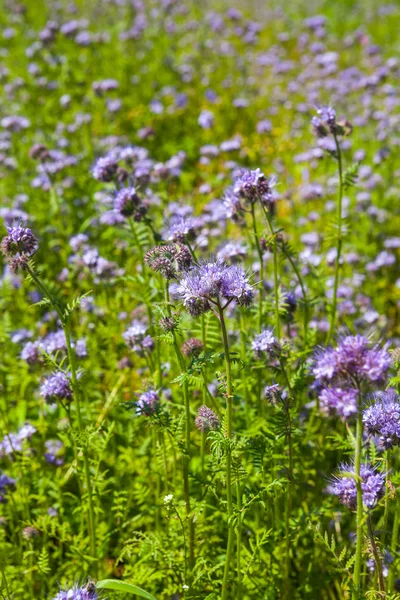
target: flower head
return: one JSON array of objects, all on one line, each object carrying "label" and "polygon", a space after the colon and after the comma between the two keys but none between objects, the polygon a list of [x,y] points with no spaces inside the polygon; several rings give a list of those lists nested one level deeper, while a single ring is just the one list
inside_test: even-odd
[{"label": "flower head", "polygon": [[256,336],[252,342],[251,346],[253,351],[255,352],[256,356],[260,357],[264,354],[274,356],[279,354],[281,348],[279,342],[271,329],[265,328],[261,333]]},{"label": "flower head", "polygon": [[[357,491],[356,486],[355,471],[354,464],[344,463],[340,466],[339,473],[343,474],[348,473],[353,474],[353,476],[341,476],[333,478],[329,490],[332,494],[337,495],[342,503],[350,509],[355,510],[356,506]],[[383,495],[385,482],[385,475],[377,471],[369,464],[362,464],[360,471],[361,483],[363,502],[366,507],[372,508]]]},{"label": "flower head", "polygon": [[256,202],[258,198],[266,204],[272,202],[272,192],[275,182],[272,178],[268,179],[261,171],[259,168],[252,170],[241,170],[234,183],[233,190],[236,195],[252,203]]},{"label": "flower head", "polygon": [[71,386],[70,380],[65,373],[59,371],[49,376],[41,385],[41,394],[47,402],[50,402],[58,399],[63,400],[70,400],[73,394]]},{"label": "flower head", "polygon": [[153,389],[154,388],[149,387],[146,391],[138,395],[138,399],[136,403],[136,409],[138,414],[143,414],[149,416],[153,414],[157,411],[159,407],[160,399],[158,392]]},{"label": "flower head", "polygon": [[189,268],[192,263],[192,257],[188,248],[182,244],[178,243],[177,243],[154,247],[145,254],[145,261],[148,266],[156,272],[160,272],[166,279],[175,279],[180,271]]},{"label": "flower head", "polygon": [[321,411],[327,414],[336,414],[345,420],[357,413],[357,404],[358,390],[353,388],[327,387],[328,388],[323,388],[319,395],[320,407]]},{"label": "flower head", "polygon": [[9,259],[12,270],[16,271],[20,268],[25,269],[30,257],[38,250],[38,243],[36,238],[30,229],[19,225],[14,227],[7,227],[7,235],[3,238],[0,246],[3,254]]},{"label": "flower head", "polygon": [[14,489],[15,487],[15,480],[8,476],[3,473],[0,472],[0,503],[6,503],[7,501],[5,496],[8,488],[10,489]]},{"label": "flower head", "polygon": [[207,432],[214,429],[218,429],[220,425],[220,421],[216,414],[213,411],[213,410],[204,405],[199,408],[195,421],[196,426],[200,431]]},{"label": "flower head", "polygon": [[98,597],[94,583],[89,581],[86,585],[82,586],[76,585],[72,588],[65,590],[60,591],[52,600],[97,600]]},{"label": "flower head", "polygon": [[380,442],[385,449],[389,449],[394,447],[400,445],[400,400],[399,396],[393,388],[389,390],[375,394],[376,402],[364,411],[363,416],[363,420],[365,428],[368,434],[373,435],[379,435]]}]

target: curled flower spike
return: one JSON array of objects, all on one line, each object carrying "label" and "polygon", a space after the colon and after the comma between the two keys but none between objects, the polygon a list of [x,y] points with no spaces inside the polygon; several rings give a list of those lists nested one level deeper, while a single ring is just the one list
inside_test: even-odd
[{"label": "curled flower spike", "polygon": [[352,125],[347,121],[336,121],[336,112],[334,108],[330,106],[319,106],[316,111],[318,116],[314,116],[311,121],[316,137],[323,138],[331,134],[337,136],[342,136],[349,135],[352,131]]},{"label": "curled flower spike", "polygon": [[236,195],[252,203],[253,203],[260,199],[265,203],[271,202],[272,198],[273,188],[277,182],[272,178],[267,178],[258,167],[256,170],[241,170],[238,176],[234,183],[233,190]]},{"label": "curled flower spike", "polygon": [[10,266],[12,270],[16,271],[20,268],[25,270],[30,257],[38,250],[38,242],[30,228],[25,228],[19,225],[14,227],[7,227],[7,235],[3,238],[0,246],[2,252],[10,262]]},{"label": "curled flower spike", "polygon": [[73,394],[70,381],[69,379],[63,372],[59,371],[49,376],[43,383],[40,390],[41,394],[47,402],[58,400],[70,400]]},{"label": "curled flower spike", "polygon": [[158,410],[160,402],[160,397],[157,391],[150,387],[146,391],[138,395],[138,399],[136,403],[136,408],[137,414],[149,416],[153,414]]},{"label": "curled flower spike", "polygon": [[60,591],[52,600],[97,600],[98,596],[96,592],[95,584],[93,582],[89,581],[86,585],[82,586],[76,585],[72,588],[65,590]]},{"label": "curled flower spike", "polygon": [[266,328],[259,334],[255,338],[252,342],[251,346],[253,351],[255,352],[256,356],[260,357],[264,354],[274,356],[280,355],[281,347],[279,342],[271,329]]},{"label": "curled flower spike", "polygon": [[216,414],[213,411],[213,410],[204,405],[199,408],[195,421],[196,428],[201,431],[206,432],[220,428],[220,421]]},{"label": "curled flower spike", "polygon": [[177,243],[161,246],[156,246],[147,252],[144,259],[147,265],[156,272],[160,272],[165,279],[173,279],[177,277],[179,272],[189,268],[192,263],[192,257],[188,248],[182,244]]}]

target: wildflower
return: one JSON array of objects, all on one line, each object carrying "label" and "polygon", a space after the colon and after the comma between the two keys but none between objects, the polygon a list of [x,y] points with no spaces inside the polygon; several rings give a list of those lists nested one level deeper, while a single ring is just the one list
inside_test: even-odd
[{"label": "wildflower", "polygon": [[365,410],[363,416],[363,420],[365,428],[368,434],[373,435],[379,435],[380,442],[385,449],[390,449],[396,446],[400,445],[400,400],[399,396],[393,388],[386,391],[375,394],[376,403]]},{"label": "wildflower", "polygon": [[35,527],[31,526],[26,526],[22,531],[22,537],[23,535],[24,539],[29,540],[34,539],[34,538],[39,536],[39,532]]},{"label": "wildflower", "polygon": [[86,585],[82,586],[77,585],[72,588],[68,590],[63,590],[58,593],[52,600],[97,600],[98,597],[95,586],[90,580]]},{"label": "wildflower", "polygon": [[169,494],[164,497],[164,504],[166,505],[170,505],[172,503],[174,496],[173,498],[173,494]]},{"label": "wildflower", "polygon": [[27,362],[27,364],[31,365],[37,362],[37,361],[39,357],[39,352],[37,343],[33,342],[27,342],[23,348],[20,355],[21,359]]},{"label": "wildflower", "polygon": [[159,325],[163,330],[167,332],[172,331],[177,328],[177,320],[173,317],[164,317],[159,320]]},{"label": "wildflower", "polygon": [[189,357],[194,356],[198,356],[204,348],[202,341],[197,338],[190,338],[182,344],[181,349],[183,355]]},{"label": "wildflower", "polygon": [[60,457],[60,453],[61,453],[64,447],[63,443],[59,440],[47,440],[45,443],[45,447],[46,451],[44,457],[47,463],[52,464],[56,466],[61,466],[64,462],[62,457]]},{"label": "wildflower", "polygon": [[49,376],[43,383],[41,387],[41,394],[45,399],[48,402],[59,399],[62,400],[70,400],[73,394],[69,378],[63,372],[59,371]]},{"label": "wildflower", "polygon": [[116,195],[114,199],[114,209],[126,217],[130,217],[134,215],[138,209],[141,203],[140,199],[134,187],[127,187],[119,190]]},{"label": "wildflower", "polygon": [[[360,470],[362,494],[363,502],[366,507],[372,508],[383,495],[385,482],[385,474],[376,471],[370,464],[362,464]],[[356,506],[357,491],[356,486],[356,481],[354,476],[348,477],[334,477],[328,490],[334,495],[338,496],[341,502],[350,509],[355,510]],[[352,464],[343,463],[340,467],[339,471],[344,474],[347,473],[355,474],[354,465]]]},{"label": "wildflower", "polygon": [[156,272],[160,272],[165,279],[175,279],[178,275],[179,271],[189,268],[192,263],[192,258],[189,249],[181,243],[175,243],[162,246],[155,246],[145,254],[145,262],[150,268]]},{"label": "wildflower", "polygon": [[195,266],[181,278],[177,291],[178,295],[182,300],[184,305],[192,316],[198,316],[211,309],[211,304],[217,304],[226,299],[229,304],[233,299],[240,305],[245,306],[249,306],[253,299],[254,294],[247,275],[242,268],[236,265],[228,266],[220,260],[216,260],[200,264]]},{"label": "wildflower", "polygon": [[30,229],[19,225],[14,227],[7,227],[7,235],[3,238],[0,246],[2,252],[10,261],[10,268],[16,272],[19,268],[25,269],[29,258],[38,250],[38,243],[36,238]]},{"label": "wildflower", "polygon": [[167,228],[164,234],[166,238],[170,241],[176,242],[183,243],[187,240],[194,240],[196,233],[196,229],[198,228],[199,222],[193,217],[179,216],[175,216],[167,223]]},{"label": "wildflower", "polygon": [[218,429],[220,426],[220,421],[216,414],[213,411],[213,410],[204,405],[199,408],[195,421],[195,424],[198,429],[203,432],[207,432],[211,430]]},{"label": "wildflower", "polygon": [[352,130],[352,126],[346,121],[342,121],[338,122],[336,119],[336,112],[334,108],[330,106],[321,106],[317,108],[317,115],[312,118],[311,122],[313,126],[316,137],[320,138],[324,138],[331,134],[337,136],[349,135]]},{"label": "wildflower", "polygon": [[160,399],[158,392],[153,389],[149,386],[148,390],[138,395],[138,399],[136,403],[137,411],[138,414],[143,414],[149,416],[153,414],[158,410]]},{"label": "wildflower", "polygon": [[265,204],[272,202],[272,192],[275,182],[272,178],[268,179],[261,171],[258,167],[256,170],[241,170],[238,176],[234,183],[233,190],[236,195],[252,203],[256,202],[258,198]]},{"label": "wildflower", "polygon": [[7,502],[6,497],[6,493],[8,488],[10,489],[14,489],[15,487],[15,480],[1,472],[0,473],[0,503],[5,503]]},{"label": "wildflower", "polygon": [[278,384],[271,384],[273,385],[266,386],[264,389],[264,396],[266,397],[267,401],[274,405],[280,398],[282,393],[282,389],[280,385]]},{"label": "wildflower", "polygon": [[98,159],[95,164],[92,170],[92,174],[94,178],[99,181],[105,182],[109,182],[113,180],[116,174],[117,170],[117,163],[114,158],[109,156],[105,156]]},{"label": "wildflower", "polygon": [[275,356],[279,354],[281,349],[279,342],[273,333],[271,329],[265,328],[261,333],[256,336],[251,345],[252,349],[255,353],[257,357],[260,357],[263,353]]},{"label": "wildflower", "polygon": [[344,419],[348,418],[357,413],[357,402],[358,390],[353,388],[342,388],[338,387],[332,388],[328,387],[323,389],[319,394],[320,406],[321,411],[327,414],[336,414]]}]

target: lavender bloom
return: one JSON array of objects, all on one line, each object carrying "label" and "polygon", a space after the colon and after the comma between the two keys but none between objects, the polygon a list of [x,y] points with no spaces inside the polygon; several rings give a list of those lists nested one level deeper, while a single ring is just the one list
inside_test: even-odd
[{"label": "lavender bloom", "polygon": [[272,200],[272,190],[275,184],[273,179],[267,179],[258,167],[256,170],[242,170],[235,181],[234,184],[233,190],[236,195],[245,199],[252,203],[256,202],[260,198],[264,204],[269,204]]},{"label": "lavender bloom", "polygon": [[204,405],[199,408],[195,421],[196,428],[203,432],[209,432],[207,431],[218,429],[220,426],[220,421],[216,414],[213,411],[213,410]]},{"label": "lavender bloom", "polygon": [[7,501],[5,496],[8,488],[10,489],[14,489],[15,487],[15,480],[0,472],[0,503],[6,503]]},{"label": "lavender bloom", "polygon": [[20,355],[21,359],[26,361],[29,365],[36,363],[39,357],[39,352],[37,343],[33,342],[27,342],[23,348]]},{"label": "lavender bloom", "polygon": [[187,240],[191,240],[195,238],[196,232],[196,228],[198,227],[198,223],[196,219],[192,217],[178,216],[174,216],[170,221],[164,234],[167,239],[174,242],[184,243]]},{"label": "lavender bloom", "polygon": [[98,159],[95,164],[92,170],[92,174],[94,178],[99,181],[106,182],[112,181],[116,174],[117,170],[117,163],[113,157],[106,156]]},{"label": "lavender bloom", "polygon": [[156,272],[160,272],[166,279],[173,279],[177,277],[179,271],[189,268],[192,262],[192,257],[188,248],[181,244],[176,243],[163,246],[157,246],[148,251],[145,256],[145,263]]},{"label": "lavender bloom", "polygon": [[337,347],[333,349],[328,348],[319,352],[315,359],[312,371],[317,381],[324,385],[326,385],[335,380],[349,380],[356,379],[372,383],[382,381],[391,363],[391,358],[385,347],[380,347],[377,345],[372,345],[366,337],[359,335],[349,335],[339,339]]},{"label": "lavender bloom", "polygon": [[320,407],[321,411],[327,414],[336,414],[345,420],[357,413],[357,402],[358,390],[351,388],[345,389],[336,387],[334,388],[325,388],[319,393]]},{"label": "lavender bloom", "polygon": [[98,596],[96,592],[95,585],[90,582],[84,586],[80,587],[77,585],[70,589],[69,590],[61,591],[52,599],[55,600],[97,600]]},{"label": "lavender bloom", "polygon": [[86,343],[87,343],[85,338],[83,338],[76,341],[75,350],[77,357],[82,358],[87,357],[87,350]]},{"label": "lavender bloom", "polygon": [[47,402],[51,402],[58,399],[63,400],[70,400],[73,394],[69,378],[64,374],[64,373],[60,371],[51,375],[45,380],[41,386],[41,394]]},{"label": "lavender bloom", "polygon": [[123,188],[117,192],[114,201],[114,209],[126,217],[133,216],[137,209],[140,204],[140,200],[134,187],[126,187],[128,188]]},{"label": "lavender bloom", "polygon": [[198,120],[198,124],[204,129],[211,129],[214,124],[215,119],[214,114],[214,113],[208,110],[202,110],[200,114]]},{"label": "lavender bloom", "polygon": [[154,340],[150,335],[146,335],[147,325],[144,324],[137,320],[134,320],[130,326],[122,335],[128,347],[135,352],[140,356],[142,356],[145,350],[150,351],[154,350]]},{"label": "lavender bloom", "polygon": [[64,331],[61,329],[55,332],[52,332],[47,335],[40,341],[39,345],[46,353],[50,354],[54,354],[57,352],[66,350],[66,340]]},{"label": "lavender bloom", "polygon": [[[370,464],[363,464],[360,470],[363,504],[368,508],[372,508],[382,496],[384,492],[385,480],[385,474],[376,471]],[[330,493],[339,497],[340,501],[346,506],[352,510],[356,510],[356,500],[357,496],[356,481],[354,477],[334,477],[329,488]],[[354,465],[352,464],[343,463],[338,470],[342,473],[351,473],[355,474]]]},{"label": "lavender bloom", "polygon": [[19,268],[23,269],[26,267],[28,260],[38,249],[38,244],[37,240],[30,229],[19,225],[15,227],[7,227],[7,236],[3,237],[0,247],[2,252],[10,261],[10,267],[15,271]]},{"label": "lavender bloom", "polygon": [[45,451],[44,457],[47,463],[52,464],[56,466],[61,466],[64,462],[63,458],[59,456],[64,447],[63,443],[59,440],[47,440],[45,443],[46,453]]},{"label": "lavender bloom", "polygon": [[272,330],[267,328],[263,330],[260,334],[258,334],[252,342],[251,346],[257,357],[260,357],[264,354],[275,356],[279,354],[281,349],[279,342],[274,335]]},{"label": "lavender bloom", "polygon": [[[336,113],[335,109],[329,106],[321,106],[317,108],[317,116],[312,118],[311,122],[313,126],[314,132],[317,138],[324,138],[331,134],[336,136],[347,135],[351,133],[353,127],[347,121],[337,122],[336,119]],[[331,150],[335,150],[334,145]]]},{"label": "lavender bloom", "polygon": [[363,420],[365,428],[368,434],[379,436],[381,445],[386,449],[390,449],[396,446],[400,445],[400,400],[399,396],[393,388],[389,390],[375,394],[376,403],[365,410],[363,414]]},{"label": "lavender bloom", "polygon": [[159,408],[160,398],[158,392],[153,389],[149,386],[148,390],[138,395],[138,399],[136,405],[137,414],[143,415],[150,416],[156,412]]},{"label": "lavender bloom", "polygon": [[252,303],[254,293],[247,276],[243,269],[236,265],[228,266],[219,260],[202,263],[194,267],[186,274],[181,278],[177,291],[178,296],[182,299],[184,305],[192,316],[198,316],[207,311],[210,310],[212,302],[222,303],[223,299],[227,300],[229,304],[234,299],[239,305],[248,306]]}]

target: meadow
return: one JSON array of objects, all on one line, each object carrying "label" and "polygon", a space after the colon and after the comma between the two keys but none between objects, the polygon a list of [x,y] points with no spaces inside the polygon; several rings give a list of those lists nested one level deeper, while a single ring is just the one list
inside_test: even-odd
[{"label": "meadow", "polygon": [[398,42],[400,3],[370,0],[327,2],[152,0],[2,0],[0,10],[0,595],[7,600],[130,600],[400,600],[400,231],[400,48]]}]

